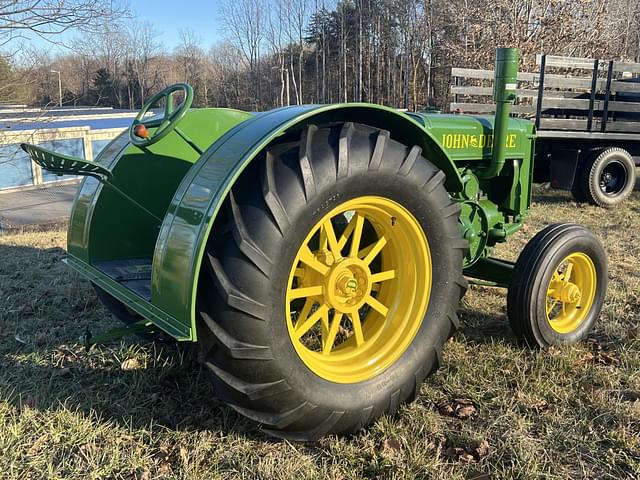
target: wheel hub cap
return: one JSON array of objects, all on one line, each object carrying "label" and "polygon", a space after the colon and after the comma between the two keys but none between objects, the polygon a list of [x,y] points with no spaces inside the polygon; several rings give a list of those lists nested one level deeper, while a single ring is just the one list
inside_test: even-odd
[{"label": "wheel hub cap", "polygon": [[563,259],[553,273],[552,277],[547,290],[547,302],[546,311],[549,324],[556,332],[564,334],[574,332],[588,316],[595,297],[597,280],[595,267],[593,262],[589,256],[581,252],[576,252]]},{"label": "wheel hub cap", "polygon": [[569,282],[556,282],[552,290],[551,295],[554,299],[558,300],[564,303],[577,303],[581,298],[581,293],[580,289],[576,284]]},{"label": "wheel hub cap", "polygon": [[600,188],[602,192],[608,195],[616,195],[624,189],[627,179],[628,172],[623,164],[617,161],[613,161],[606,166],[600,176]]},{"label": "wheel hub cap", "polygon": [[363,306],[366,298],[371,293],[371,273],[367,265],[360,259],[344,259],[333,267],[326,278],[326,300],[330,307],[335,309],[344,313],[352,312]]}]

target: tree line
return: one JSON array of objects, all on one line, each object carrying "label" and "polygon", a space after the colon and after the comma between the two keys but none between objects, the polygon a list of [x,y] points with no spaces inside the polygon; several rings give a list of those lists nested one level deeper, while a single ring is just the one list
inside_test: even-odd
[{"label": "tree line", "polygon": [[52,71],[61,71],[64,105],[93,105],[135,109],[160,88],[179,81],[192,84],[196,92],[194,105],[259,110],[295,104],[363,101],[416,110],[446,106],[451,67],[492,68],[496,46],[514,46],[523,52],[522,70],[533,70],[537,53],[640,61],[640,2],[633,0],[392,0],[226,0],[213,4],[225,27],[225,40],[207,48],[191,30],[182,30],[179,43],[169,52],[152,24],[123,16],[99,23],[72,42],[69,53],[53,55],[41,49],[24,50],[20,65],[7,59],[0,60],[0,82],[14,87],[0,89],[0,100],[40,105],[56,104],[58,100],[58,77]]}]

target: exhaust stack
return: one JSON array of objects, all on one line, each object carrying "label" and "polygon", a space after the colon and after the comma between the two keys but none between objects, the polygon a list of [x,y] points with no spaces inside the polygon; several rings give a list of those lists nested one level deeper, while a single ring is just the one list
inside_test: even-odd
[{"label": "exhaust stack", "polygon": [[519,50],[515,48],[497,48],[496,53],[494,88],[494,100],[496,103],[496,109],[493,136],[492,158],[491,165],[479,175],[483,178],[488,178],[496,176],[500,173],[505,163],[506,151],[506,140],[508,123],[512,105],[516,99],[517,77],[520,54]]}]

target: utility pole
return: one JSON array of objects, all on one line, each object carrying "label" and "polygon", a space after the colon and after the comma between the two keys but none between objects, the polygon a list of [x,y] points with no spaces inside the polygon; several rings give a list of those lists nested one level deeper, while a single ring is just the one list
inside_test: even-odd
[{"label": "utility pole", "polygon": [[57,73],[58,77],[59,95],[59,106],[62,107],[63,103],[62,95],[61,80],[61,72],[58,70],[51,70],[51,73]]}]

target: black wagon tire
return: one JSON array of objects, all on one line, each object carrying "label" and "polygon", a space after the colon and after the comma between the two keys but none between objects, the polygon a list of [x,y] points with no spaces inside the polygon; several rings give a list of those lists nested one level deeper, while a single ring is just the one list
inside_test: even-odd
[{"label": "black wagon tire", "polygon": [[573,344],[585,338],[599,317],[606,293],[608,278],[607,258],[602,244],[589,230],[577,224],[554,224],[543,229],[525,246],[516,263],[512,280],[508,290],[507,301],[508,319],[517,339],[532,348],[547,348],[553,345]]},{"label": "black wagon tire", "polygon": [[[218,396],[241,414],[261,424],[270,434],[295,440],[314,440],[325,435],[356,432],[385,413],[393,413],[402,403],[414,399],[424,379],[440,365],[443,345],[458,325],[456,308],[467,287],[461,267],[468,244],[461,237],[458,225],[459,205],[451,200],[444,187],[445,174],[421,156],[420,147],[408,147],[392,139],[388,132],[353,122],[310,127],[287,134],[272,145],[246,169],[231,190],[208,241],[198,289],[199,338],[203,351],[203,358]],[[329,278],[350,262],[358,263],[362,254],[383,266],[387,260],[386,248],[394,248],[393,228],[404,228],[405,217],[374,217],[379,202],[407,213],[407,225],[414,221],[428,243],[431,280],[428,301],[420,314],[412,338],[399,340],[407,344],[396,360],[363,378],[349,381],[349,364],[327,364],[327,371],[316,368],[315,359],[352,352],[355,366],[359,350],[364,354],[380,345],[368,332],[378,332],[376,325],[402,317],[400,303],[384,294],[396,291],[391,285],[405,273],[420,270],[409,250],[402,258],[407,270],[397,264],[398,276],[370,290],[368,304],[337,319],[339,332],[332,334],[339,310],[358,300],[361,277],[357,266],[349,266],[354,277],[337,279],[335,292]],[[295,341],[296,322],[316,316],[324,307],[328,320],[326,326],[323,319],[304,336],[321,331],[322,346],[313,347],[313,340]],[[309,295],[294,313],[293,292],[318,288],[310,286],[326,266],[327,270],[320,297]],[[331,218],[331,211],[360,202],[372,201],[370,210],[352,210]],[[315,241],[319,245],[310,269],[297,259]],[[322,247],[323,240],[337,256],[351,248],[357,255],[334,260]],[[375,241],[360,253],[355,232],[360,230],[362,242]],[[404,279],[402,284],[419,296],[420,285]],[[371,253],[382,240],[381,232],[390,237],[380,253]],[[322,301],[330,293],[337,295],[331,311]],[[374,312],[382,302],[392,305],[385,315]],[[317,223],[329,215],[330,226],[323,222],[318,234],[311,235]],[[329,230],[339,230],[341,218],[344,222],[342,235],[335,233],[333,244]],[[303,317],[308,300],[319,301]],[[353,222],[349,240],[339,245]],[[338,335],[343,343],[334,347]],[[355,325],[361,321],[359,336]],[[371,275],[380,279],[384,272]]]},{"label": "black wagon tire", "polygon": [[584,166],[582,173],[582,188],[587,199],[591,204],[603,207],[613,207],[625,200],[632,193],[636,183],[636,168],[634,160],[626,150],[618,147],[609,147],[594,154]]}]

